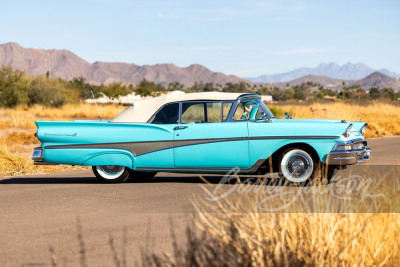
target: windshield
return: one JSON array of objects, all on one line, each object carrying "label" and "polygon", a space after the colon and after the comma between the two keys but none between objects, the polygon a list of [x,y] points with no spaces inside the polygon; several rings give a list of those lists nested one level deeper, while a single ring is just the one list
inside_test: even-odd
[{"label": "windshield", "polygon": [[250,120],[262,120],[266,119],[260,114],[264,112],[266,117],[273,118],[274,118],[274,116],[260,99],[256,99],[250,98],[252,99],[244,99],[240,100],[233,117],[233,120],[237,121]]}]

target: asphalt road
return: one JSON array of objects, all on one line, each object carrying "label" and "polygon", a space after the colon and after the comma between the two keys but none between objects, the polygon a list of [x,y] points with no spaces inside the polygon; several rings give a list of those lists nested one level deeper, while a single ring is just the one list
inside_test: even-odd
[{"label": "asphalt road", "polygon": [[[77,225],[77,218],[81,221],[83,240],[85,244],[86,256],[89,266],[114,266],[109,241],[111,235],[114,239],[115,245],[120,253],[124,246],[127,251],[127,262],[131,265],[136,261],[140,261],[140,250],[157,252],[172,251],[171,228],[172,226],[179,241],[184,243],[185,229],[192,221],[191,214],[195,211],[191,203],[193,196],[204,196],[204,191],[198,184],[204,184],[198,175],[160,173],[149,182],[141,183],[130,181],[123,184],[102,184],[98,182],[91,171],[71,171],[38,175],[4,178],[0,179],[0,266],[49,266],[51,262],[50,245],[54,248],[58,265],[77,266],[80,258]],[[369,139],[369,146],[374,151],[368,165],[388,166],[400,164],[400,136],[382,139]],[[362,172],[359,167],[340,171],[340,175],[344,176],[350,172]],[[221,176],[205,176],[214,185],[219,183]],[[127,230],[127,246],[122,245],[124,226]],[[223,185],[228,189],[235,185]]]}]

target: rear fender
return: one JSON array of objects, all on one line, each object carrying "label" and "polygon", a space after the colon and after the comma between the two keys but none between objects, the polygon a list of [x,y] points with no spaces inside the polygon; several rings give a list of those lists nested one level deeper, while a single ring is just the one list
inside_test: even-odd
[{"label": "rear fender", "polygon": [[128,155],[123,153],[106,153],[104,154],[98,155],[91,158],[82,163],[82,166],[90,166],[111,165],[117,165],[124,166],[128,168],[133,169],[133,162],[132,158]]}]

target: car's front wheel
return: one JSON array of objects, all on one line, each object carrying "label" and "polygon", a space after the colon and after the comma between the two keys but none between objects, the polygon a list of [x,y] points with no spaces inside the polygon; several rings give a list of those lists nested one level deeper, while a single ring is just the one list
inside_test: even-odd
[{"label": "car's front wheel", "polygon": [[100,166],[93,166],[92,169],[96,177],[101,181],[105,183],[120,183],[124,182],[128,179],[129,175],[129,172],[127,168],[123,166],[113,165],[104,165]]},{"label": "car's front wheel", "polygon": [[281,156],[279,160],[279,170],[280,176],[293,183],[300,183],[305,182],[312,179],[317,168],[316,162],[311,155],[311,152],[301,148],[291,148],[284,151]]}]

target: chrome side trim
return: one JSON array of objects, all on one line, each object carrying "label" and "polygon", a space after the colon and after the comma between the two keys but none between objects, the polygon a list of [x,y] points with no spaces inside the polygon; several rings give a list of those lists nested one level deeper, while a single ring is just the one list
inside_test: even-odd
[{"label": "chrome side trim", "polygon": [[[226,173],[230,171],[236,167],[228,168],[165,168],[143,167],[139,167],[135,169],[138,171],[148,171],[169,172],[186,172],[190,173],[195,172],[219,173]],[[256,161],[256,162],[251,168],[245,169],[241,169],[240,168],[239,173],[252,173],[256,171],[265,163],[267,159],[260,159]]]},{"label": "chrome side trim", "polygon": [[204,144],[213,143],[217,142],[240,141],[247,140],[247,137],[238,137],[236,138],[207,139],[173,140],[158,141],[138,142],[109,143],[91,144],[64,145],[51,146],[47,146],[46,149],[83,148],[88,148],[99,149],[103,148],[116,149],[123,149],[132,152],[135,156],[139,156],[145,154],[163,150],[168,149],[181,147],[186,146]]},{"label": "chrome side trim", "polygon": [[60,164],[50,163],[38,161],[34,161],[34,165],[58,165]]},{"label": "chrome side trim", "polygon": [[61,145],[47,146],[46,149],[63,149],[84,148],[103,149],[107,148],[112,149],[123,149],[128,151],[132,153],[136,156],[138,156],[162,150],[194,145],[207,144],[219,142],[230,142],[234,141],[255,140],[287,139],[336,139],[340,136],[258,136],[256,137],[242,137],[226,138],[204,139],[173,140],[156,141],[134,142],[109,143],[87,144]]},{"label": "chrome side trim", "polygon": [[339,136],[257,136],[253,137],[249,137],[249,140],[261,140],[278,139],[337,139],[341,137]]}]

